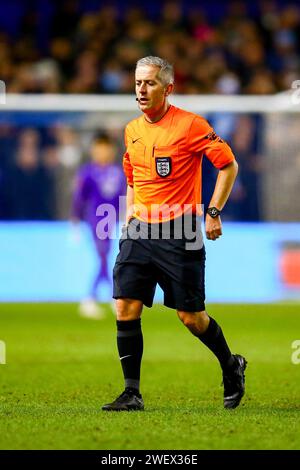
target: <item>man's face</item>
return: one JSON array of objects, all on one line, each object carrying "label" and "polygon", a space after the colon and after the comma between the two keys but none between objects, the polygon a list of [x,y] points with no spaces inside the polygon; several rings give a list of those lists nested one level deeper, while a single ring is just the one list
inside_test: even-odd
[{"label": "man's face", "polygon": [[116,148],[111,144],[104,142],[94,142],[91,149],[91,155],[94,162],[100,165],[106,165],[111,163],[114,162],[116,153]]},{"label": "man's face", "polygon": [[166,92],[169,93],[172,88],[172,85],[168,85],[166,86],[161,83],[158,77],[159,71],[159,67],[153,66],[141,66],[136,69],[135,78],[135,88],[137,97],[139,100],[139,106],[142,112],[149,113],[154,113],[162,108],[164,104],[166,97]]}]

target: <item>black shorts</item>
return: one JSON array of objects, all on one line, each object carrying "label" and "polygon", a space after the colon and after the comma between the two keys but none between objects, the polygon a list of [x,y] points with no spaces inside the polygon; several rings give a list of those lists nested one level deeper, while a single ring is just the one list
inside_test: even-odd
[{"label": "black shorts", "polygon": [[[195,248],[191,239],[187,239],[184,235],[180,238],[169,237],[169,239],[160,238],[156,239],[147,238],[142,236],[137,236],[136,227],[138,223],[142,228],[141,232],[149,231],[150,224],[146,224],[135,219],[131,219],[130,223],[123,230],[119,244],[120,250],[116,260],[113,272],[113,298],[128,298],[140,300],[148,307],[152,306],[156,287],[158,283],[164,292],[164,306],[183,311],[192,312],[205,310],[205,248],[201,239],[201,244],[197,243]],[[154,224],[160,227],[165,224]]]}]

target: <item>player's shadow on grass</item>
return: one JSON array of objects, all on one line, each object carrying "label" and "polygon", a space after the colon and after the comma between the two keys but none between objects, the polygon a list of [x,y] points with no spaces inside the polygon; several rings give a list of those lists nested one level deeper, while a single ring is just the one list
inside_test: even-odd
[{"label": "player's shadow on grass", "polygon": [[145,412],[152,413],[161,413],[170,415],[170,413],[179,414],[177,413],[184,414],[189,414],[193,415],[195,414],[199,415],[204,413],[207,414],[216,414],[224,409],[219,406],[215,405],[207,406],[196,405],[194,404],[183,406],[180,404],[175,404],[167,406],[164,405],[160,406],[149,406],[145,407]]},{"label": "player's shadow on grass", "polygon": [[252,403],[245,403],[245,405],[244,409],[246,409],[256,414],[256,415],[259,414],[263,415],[267,413],[268,414],[275,414],[279,412],[300,412],[300,405],[291,406],[290,404],[286,405],[285,404],[279,405],[281,404],[272,405],[272,402],[267,405],[262,405],[258,403],[250,402]]},{"label": "player's shadow on grass", "polygon": [[173,404],[168,406],[164,405],[160,406],[149,406],[145,407],[145,412],[152,413],[159,413],[168,414],[172,413],[177,414],[192,414],[190,415],[198,414],[205,415],[230,413],[245,412],[250,415],[267,415],[290,412],[300,412],[300,405],[296,405],[294,406],[281,404],[274,405],[270,404],[262,405],[258,403],[244,401],[235,409],[231,410],[227,410],[223,408],[222,404],[204,405],[192,403],[189,405],[182,406],[181,404]]}]

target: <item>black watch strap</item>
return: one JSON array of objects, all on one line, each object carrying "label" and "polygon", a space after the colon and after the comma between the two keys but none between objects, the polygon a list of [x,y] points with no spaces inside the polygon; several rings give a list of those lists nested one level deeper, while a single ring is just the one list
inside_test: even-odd
[{"label": "black watch strap", "polygon": [[213,218],[215,218],[221,214],[221,211],[215,207],[210,207],[207,209],[207,213]]}]

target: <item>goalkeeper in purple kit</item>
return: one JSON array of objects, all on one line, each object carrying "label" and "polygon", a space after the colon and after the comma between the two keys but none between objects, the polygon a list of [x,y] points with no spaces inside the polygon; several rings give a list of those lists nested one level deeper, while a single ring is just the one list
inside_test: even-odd
[{"label": "goalkeeper in purple kit", "polygon": [[[76,222],[81,220],[86,222],[91,229],[96,249],[99,259],[99,269],[92,285],[89,297],[82,302],[80,306],[80,313],[84,316],[94,318],[100,318],[104,315],[101,307],[96,303],[98,296],[98,290],[100,283],[105,282],[111,284],[111,279],[108,267],[108,258],[112,241],[110,237],[99,239],[96,232],[97,226],[102,217],[97,214],[97,210],[101,204],[111,204],[114,208],[117,221],[119,212],[119,196],[124,195],[126,191],[126,183],[122,167],[116,161],[117,148],[111,138],[105,134],[97,134],[91,145],[91,155],[92,161],[80,167],[77,174],[72,209],[72,220]],[[112,229],[112,219],[109,227]]]}]

